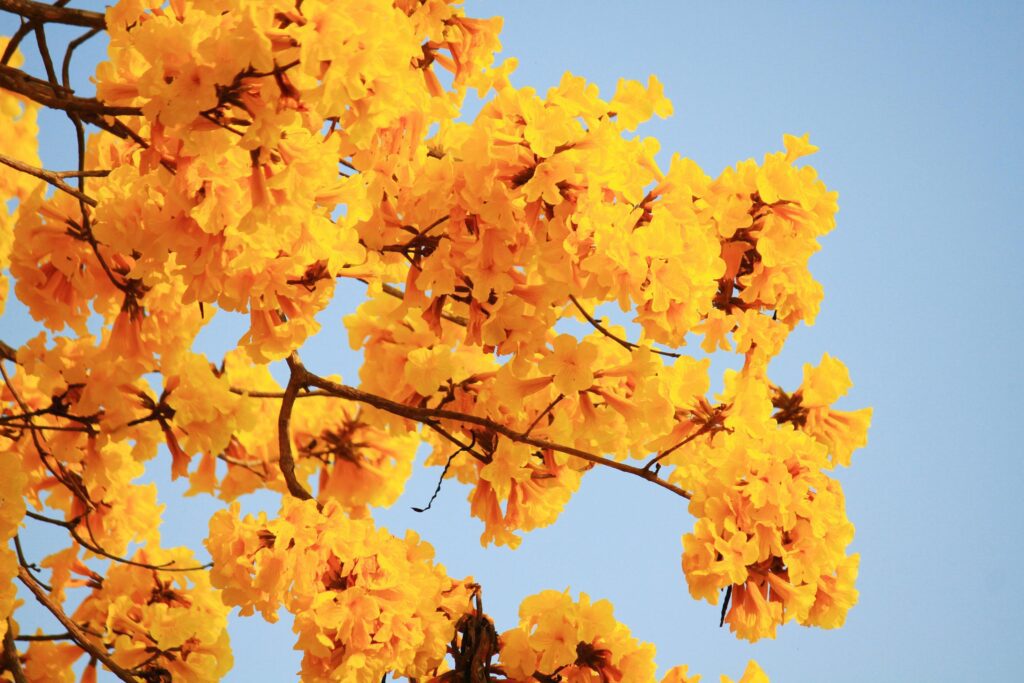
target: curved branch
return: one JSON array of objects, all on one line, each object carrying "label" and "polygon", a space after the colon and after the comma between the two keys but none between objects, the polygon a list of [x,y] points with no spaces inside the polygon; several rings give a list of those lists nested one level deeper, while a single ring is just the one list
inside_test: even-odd
[{"label": "curved branch", "polygon": [[[592,326],[602,334],[620,345],[626,349],[631,351],[637,348],[641,348],[641,345],[621,338],[612,333],[590,314],[584,308],[574,295],[570,294],[569,299],[574,304],[577,309]],[[674,352],[665,351],[650,347],[650,350],[654,353],[669,357],[679,358],[681,354]]]},{"label": "curved branch", "polygon": [[100,29],[106,29],[105,14],[92,11],[56,6],[31,0],[0,0],[0,11],[7,11],[21,16],[27,19],[42,23],[56,23]]},{"label": "curved branch", "polygon": [[18,578],[33,594],[38,602],[50,612],[67,630],[76,644],[91,656],[103,663],[113,674],[126,683],[137,683],[139,679],[130,672],[116,663],[106,651],[96,646],[78,624],[65,614],[60,605],[56,604],[24,567],[18,566]]},{"label": "curved branch", "polygon": [[436,408],[420,408],[403,404],[348,386],[339,384],[318,376],[302,368],[304,384],[320,388],[338,397],[366,404],[392,414],[422,423],[428,423],[433,420],[442,419],[473,424],[485,428],[510,440],[540,448],[564,453],[592,463],[601,465],[640,477],[687,499],[691,497],[690,493],[662,479],[653,471],[619,462],[577,448],[532,437],[525,433],[518,432],[507,426],[489,419],[470,414]]},{"label": "curved branch", "polygon": [[282,399],[278,420],[279,466],[290,494],[301,500],[309,500],[313,497],[296,477],[295,472],[295,462],[293,457],[290,436],[290,422],[293,406],[301,388],[305,386],[310,374],[304,367],[296,354],[292,353],[287,360],[291,375]]},{"label": "curved branch", "polygon": [[[95,554],[119,563],[154,571],[181,572],[202,571],[212,567],[212,563],[190,567],[173,567],[174,561],[170,561],[162,565],[156,565],[132,560],[110,553],[101,547],[94,537],[86,515],[80,515],[69,520],[63,520],[55,519],[38,514],[31,510],[26,510],[27,517],[40,522],[64,528],[77,543],[86,549]],[[76,527],[84,520],[92,542],[88,541],[78,533]]]}]

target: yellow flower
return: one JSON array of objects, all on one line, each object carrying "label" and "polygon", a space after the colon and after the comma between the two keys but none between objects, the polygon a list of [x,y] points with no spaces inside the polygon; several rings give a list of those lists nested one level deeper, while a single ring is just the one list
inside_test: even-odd
[{"label": "yellow flower", "polygon": [[555,387],[563,394],[570,395],[591,387],[595,381],[592,366],[597,357],[598,349],[593,343],[587,341],[579,342],[570,334],[561,334],[552,341],[553,351],[549,352],[538,365],[540,371],[554,376]]}]

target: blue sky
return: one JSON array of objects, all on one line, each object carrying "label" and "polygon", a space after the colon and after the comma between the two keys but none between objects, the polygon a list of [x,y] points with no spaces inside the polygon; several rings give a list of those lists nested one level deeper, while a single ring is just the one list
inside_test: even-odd
[{"label": "blue sky", "polygon": [[[822,151],[809,160],[840,197],[838,224],[810,265],[827,292],[816,326],[797,328],[771,373],[784,387],[798,384],[802,364],[829,352],[847,363],[856,386],[841,406],[875,408],[869,444],[841,474],[861,560],[860,601],[837,632],[786,625],[775,640],[748,645],[717,626],[718,609],[689,598],[679,564],[680,540],[693,521],[677,497],[616,473],[592,472],[556,526],[528,534],[518,551],[479,548],[479,523],[468,518],[465,491],[447,483],[432,510],[419,516],[407,508],[426,503],[437,479],[435,470],[419,470],[400,503],[377,518],[398,533],[411,526],[432,542],[452,575],[473,574],[484,586],[484,603],[501,630],[514,626],[519,600],[543,588],[568,589],[613,601],[617,615],[639,638],[655,643],[661,670],[683,662],[712,681],[722,672],[737,677],[752,656],[776,682],[1014,679],[1024,648],[1024,588],[1019,580],[1024,466],[1020,435],[1021,331],[1022,184],[1024,179],[1023,5],[1016,3],[800,3],[467,2],[469,15],[505,15],[504,53],[521,61],[513,82],[546,90],[567,70],[594,81],[610,96],[619,77],[641,79],[656,73],[676,107],[675,117],[644,126],[639,133],[660,139],[665,160],[674,151],[693,158],[712,176],[738,161],[780,149],[782,133],[809,134]],[[249,618],[232,631],[237,666],[228,680],[293,680],[299,658],[286,623],[271,627]],[[355,378],[355,360],[344,357],[339,316],[356,303],[359,289],[350,287],[324,315],[325,330],[304,355],[311,368]],[[165,540],[199,546],[211,505],[196,500],[169,508]],[[15,345],[35,332],[23,314],[14,306],[0,320],[0,337]],[[43,156],[52,166],[67,167],[68,127],[57,119],[59,135],[43,138]],[[223,319],[202,337],[210,353],[233,343],[239,332]],[[10,33],[10,21],[2,18],[0,33]]]}]

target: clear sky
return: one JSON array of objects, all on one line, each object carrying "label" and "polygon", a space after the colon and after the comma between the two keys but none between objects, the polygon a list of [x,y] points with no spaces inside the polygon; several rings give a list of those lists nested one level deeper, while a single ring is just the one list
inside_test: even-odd
[{"label": "clear sky", "polygon": [[[718,608],[690,599],[680,567],[680,537],[693,523],[678,497],[616,473],[592,472],[555,526],[528,534],[518,551],[479,548],[479,523],[469,518],[464,489],[447,483],[432,510],[419,516],[408,509],[429,499],[438,472],[420,469],[396,507],[377,516],[395,532],[417,528],[455,577],[472,573],[483,585],[485,606],[501,630],[514,626],[519,600],[543,588],[568,589],[612,600],[618,618],[657,647],[660,669],[686,662],[709,681],[724,673],[737,677],[752,656],[776,682],[1014,680],[1024,651],[1024,585],[1021,581],[1024,466],[1020,412],[1022,301],[1020,284],[1024,220],[1024,49],[1024,5],[1014,2],[776,2],[770,3],[560,2],[467,2],[470,16],[505,15],[504,54],[521,60],[513,82],[546,91],[567,70],[586,77],[610,96],[618,78],[660,77],[677,110],[674,118],[646,125],[639,133],[660,139],[665,160],[674,151],[693,158],[711,175],[738,161],[780,149],[782,133],[809,134],[821,151],[809,160],[840,197],[839,224],[810,264],[827,293],[815,327],[799,327],[772,368],[772,377],[790,388],[799,382],[801,365],[828,352],[847,363],[856,387],[839,407],[875,406],[869,444],[840,475],[857,535],[852,549],[861,554],[860,601],[838,631],[782,626],[777,639],[750,646],[718,627]],[[233,625],[236,668],[228,680],[293,681],[299,658],[286,622],[272,628],[253,618]],[[357,302],[359,288],[349,288],[323,316],[325,328],[303,355],[311,368],[355,379],[356,359],[346,357],[339,316]],[[211,507],[204,499],[168,507],[165,543],[199,545]],[[0,322],[0,337],[15,345],[35,333],[24,313],[11,306]],[[68,167],[69,128],[61,121],[58,134],[44,139],[43,158],[54,167]],[[233,344],[240,331],[224,317],[202,337],[203,349],[211,354]],[[0,33],[11,32],[11,21],[2,17]]]}]

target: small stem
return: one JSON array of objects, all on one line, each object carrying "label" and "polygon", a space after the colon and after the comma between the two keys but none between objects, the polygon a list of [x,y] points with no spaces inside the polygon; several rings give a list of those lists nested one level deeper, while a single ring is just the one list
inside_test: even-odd
[{"label": "small stem", "polygon": [[543,417],[549,413],[560,401],[564,399],[564,394],[560,394],[540,413],[539,413],[524,433],[524,435],[528,436]]},{"label": "small stem", "polygon": [[427,504],[424,508],[412,507],[411,509],[416,512],[421,513],[429,510],[439,494],[441,490],[443,481],[455,457],[465,451],[470,451],[475,444],[476,438],[474,434],[471,443],[467,445],[460,445],[459,449],[453,452],[449,457],[439,477],[435,490]]},{"label": "small stem", "polygon": [[689,435],[679,442],[655,456],[643,466],[645,470],[650,470],[658,464],[663,459],[678,449],[684,446],[703,434],[707,433],[715,426],[719,423],[713,420],[703,425],[693,433]]}]

